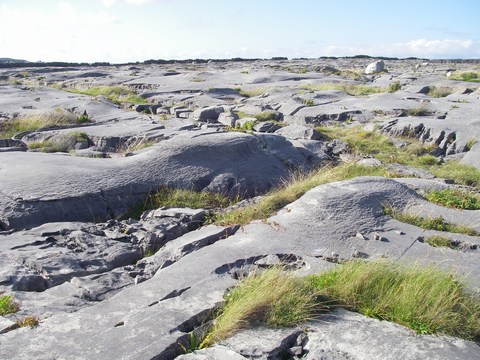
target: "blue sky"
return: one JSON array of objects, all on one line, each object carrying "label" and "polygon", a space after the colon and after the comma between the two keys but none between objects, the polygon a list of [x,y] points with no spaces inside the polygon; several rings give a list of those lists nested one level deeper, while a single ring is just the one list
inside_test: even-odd
[{"label": "blue sky", "polygon": [[274,56],[299,57],[344,56],[363,54],[378,56],[441,58],[480,58],[480,0],[397,0],[393,1],[315,0],[60,0],[0,0],[0,57],[20,58],[32,61],[108,61],[113,63],[157,59],[256,57],[269,58]]}]

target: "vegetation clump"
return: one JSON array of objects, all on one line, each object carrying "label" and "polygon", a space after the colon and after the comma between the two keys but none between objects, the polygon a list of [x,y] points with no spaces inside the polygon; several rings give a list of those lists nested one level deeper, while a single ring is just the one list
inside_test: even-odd
[{"label": "vegetation clump", "polygon": [[480,82],[480,72],[468,71],[464,71],[466,72],[455,72],[448,78],[451,80],[455,80],[471,82]]},{"label": "vegetation clump", "polygon": [[344,264],[324,273],[308,277],[311,283],[322,295],[331,299],[331,306],[342,305],[352,310],[374,318],[395,322],[411,329],[420,334],[429,334],[438,333],[470,339],[474,339],[480,335],[480,300],[468,292],[463,284],[450,274],[431,267],[424,268],[417,265],[406,265],[383,261],[372,262],[350,261]]},{"label": "vegetation clump", "polygon": [[235,88],[235,89],[238,93],[241,96],[247,98],[259,96],[266,92],[266,89],[262,88],[257,88],[246,90],[248,89]]},{"label": "vegetation clump", "polygon": [[419,227],[428,230],[432,230],[448,232],[455,233],[460,233],[473,236],[477,236],[480,235],[478,232],[471,228],[463,225],[452,224],[445,221],[445,220],[442,216],[431,218],[425,218],[418,216],[400,212],[390,207],[384,207],[384,213],[399,221]]},{"label": "vegetation clump", "polygon": [[444,189],[430,192],[425,195],[425,198],[429,201],[444,206],[458,209],[473,210],[480,210],[480,195],[462,190],[447,188]]},{"label": "vegetation clump", "polygon": [[144,104],[148,104],[148,101],[140,96],[133,90],[125,86],[99,86],[97,87],[79,88],[75,88],[67,89],[68,92],[77,93],[85,95],[94,96],[105,96],[109,100],[114,103],[120,105],[123,103]]},{"label": "vegetation clump", "polygon": [[447,87],[439,87],[431,86],[433,87],[429,87],[429,89],[427,93],[427,95],[432,97],[437,98],[445,97],[453,93],[453,91],[451,88]]},{"label": "vegetation clump", "polygon": [[394,322],[409,328],[420,334],[432,334],[437,333],[475,340],[480,334],[480,302],[478,297],[468,292],[464,284],[451,274],[432,267],[424,267],[384,261],[369,261],[351,260],[320,274],[303,277],[296,277],[278,267],[271,268],[261,273],[255,273],[243,279],[232,289],[226,292],[224,304],[216,313],[213,321],[208,328],[195,342],[201,348],[209,346],[230,336],[242,329],[258,325],[266,325],[272,327],[294,325],[315,318],[330,309],[343,307],[373,318]]},{"label": "vegetation clump", "polygon": [[254,274],[247,277],[225,295],[225,303],[214,321],[210,331],[201,343],[201,347],[209,346],[228,337],[238,331],[250,326],[262,324],[270,326],[290,326],[311,319],[314,313],[320,308],[316,302],[316,295],[304,280],[284,272],[279,268],[271,268],[260,274]]},{"label": "vegetation clump", "polygon": [[425,237],[424,241],[431,246],[436,247],[446,247],[454,249],[458,248],[457,247],[453,245],[453,244],[448,237],[441,235],[433,235]]},{"label": "vegetation clump", "polygon": [[159,190],[152,194],[150,194],[144,202],[139,204],[128,210],[124,217],[125,218],[139,218],[144,211],[155,209],[162,207],[189,208],[196,209],[209,209],[224,208],[232,204],[234,200],[222,195],[204,191],[199,192],[185,189],[173,189],[166,187],[161,187]]},{"label": "vegetation clump", "polygon": [[36,316],[27,316],[23,318],[16,321],[16,325],[19,327],[28,327],[33,328],[39,325],[39,318]]},{"label": "vegetation clump", "polygon": [[14,301],[12,296],[4,295],[0,297],[0,316],[5,316],[5,315],[17,312],[19,309],[19,305]]},{"label": "vegetation clump", "polygon": [[388,93],[394,93],[399,90],[401,89],[401,83],[398,81],[392,82],[394,83],[389,84],[388,89]]},{"label": "vegetation clump", "polygon": [[84,115],[78,117],[76,114],[59,109],[54,110],[46,113],[39,113],[4,121],[0,122],[0,138],[9,138],[19,133],[30,131],[35,131],[43,128],[68,125],[73,124],[80,124],[91,121]]},{"label": "vegetation clump", "polygon": [[293,176],[279,188],[275,189],[263,196],[260,201],[251,205],[242,208],[224,212],[218,212],[214,215],[213,220],[217,225],[227,226],[235,224],[239,224],[243,225],[255,220],[265,219],[272,215],[283,207],[299,198],[309,190],[321,184],[348,179],[360,176],[387,176],[388,172],[382,167],[378,167],[372,168],[359,165],[346,163],[333,168],[322,168],[307,174],[297,174]]},{"label": "vegetation clump", "polygon": [[367,95],[386,92],[388,90],[378,87],[361,85],[357,84],[347,83],[322,83],[320,84],[305,84],[300,86],[300,88],[311,91],[317,91],[338,90],[343,91],[349,94],[354,96]]}]

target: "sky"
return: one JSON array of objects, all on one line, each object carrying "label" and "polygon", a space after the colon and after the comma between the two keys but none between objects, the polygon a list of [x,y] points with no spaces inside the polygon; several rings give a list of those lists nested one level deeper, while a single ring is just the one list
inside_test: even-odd
[{"label": "sky", "polygon": [[295,57],[348,56],[363,54],[374,56],[436,58],[480,58],[480,0],[247,0],[0,0],[0,56],[35,61],[104,62],[118,63],[160,59],[226,58],[239,57],[248,58]]}]

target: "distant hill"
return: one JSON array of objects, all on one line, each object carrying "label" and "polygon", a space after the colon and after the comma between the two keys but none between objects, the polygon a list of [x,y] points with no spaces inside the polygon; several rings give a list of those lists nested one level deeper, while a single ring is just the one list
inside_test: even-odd
[{"label": "distant hill", "polygon": [[19,59],[5,58],[0,58],[0,63],[4,64],[7,63],[28,63],[26,62],[28,61]]}]

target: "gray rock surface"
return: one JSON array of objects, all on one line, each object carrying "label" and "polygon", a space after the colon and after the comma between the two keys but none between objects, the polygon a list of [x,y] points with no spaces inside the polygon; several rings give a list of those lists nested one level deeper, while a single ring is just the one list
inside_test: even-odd
[{"label": "gray rock surface", "polygon": [[[223,300],[224,292],[252,271],[282,264],[301,276],[336,267],[343,260],[360,257],[367,261],[382,258],[437,266],[463,276],[471,291],[480,291],[478,262],[480,237],[421,229],[384,216],[384,205],[422,217],[442,217],[447,221],[480,230],[480,211],[460,211],[437,206],[418,195],[433,189],[463,188],[440,181],[424,170],[394,165],[389,171],[409,178],[388,179],[368,177],[322,185],[312,190],[265,221],[256,221],[244,226],[221,227],[203,224],[208,212],[201,210],[160,208],[144,213],[139,220],[118,220],[125,211],[161,186],[218,192],[242,200],[234,208],[260,200],[262,194],[284,181],[293,170],[307,170],[316,166],[360,159],[347,144],[334,138],[324,142],[312,128],[323,125],[361,126],[366,130],[380,129],[400,148],[410,141],[396,136],[411,136],[430,146],[438,160],[455,160],[479,168],[479,85],[448,79],[446,75],[450,69],[470,70],[476,61],[422,60],[383,60],[385,72],[376,67],[371,75],[360,74],[375,58],[234,62],[91,67],[0,69],[0,132],[5,121],[32,116],[48,116],[58,111],[73,119],[87,113],[90,122],[45,127],[0,140],[0,293],[12,294],[21,307],[18,313],[0,318],[0,359],[229,359],[258,358],[355,359],[477,359],[480,350],[477,343],[441,336],[415,336],[407,329],[342,310],[290,329],[247,329],[213,347],[189,354],[182,353],[191,346],[191,333],[198,334]],[[117,104],[102,96],[93,97],[65,91],[96,86],[125,86],[144,99],[137,105],[122,100]],[[397,92],[355,96],[348,90],[314,90],[327,82],[386,88],[398,81],[401,87]],[[82,134],[59,153],[42,153],[31,144],[70,138],[71,133]],[[446,236],[453,248],[434,248],[424,241],[429,234]],[[39,316],[40,322],[36,328],[16,328],[15,321],[25,316]],[[249,122],[256,122],[251,135],[224,130]],[[256,121],[267,113],[288,125],[276,130],[277,123]],[[436,99],[428,91],[440,88],[451,94]],[[375,158],[359,160],[376,167]]]},{"label": "gray rock surface", "polygon": [[[277,263],[271,255],[297,270],[299,274],[314,273],[335,265],[332,252],[340,259],[350,259],[354,250],[364,253],[371,259],[385,257],[438,265],[465,275],[471,287],[479,289],[478,272],[473,265],[479,260],[477,251],[465,252],[431,247],[418,241],[418,237],[426,232],[413,226],[400,223],[383,215],[382,206],[387,202],[398,209],[417,212],[422,208],[432,216],[441,215],[451,222],[480,224],[479,212],[461,212],[429,204],[408,187],[390,179],[368,177],[323,185],[311,190],[264,223],[260,222],[247,225],[233,235],[210,241],[204,239],[223,229],[214,227],[197,230],[169,242],[152,257],[153,264],[162,264],[151,278],[123,288],[113,296],[72,313],[60,312],[42,320],[38,328],[11,331],[2,335],[0,356],[18,359],[34,356],[40,359],[56,357],[137,359],[144,358],[172,358],[182,352],[179,344],[188,345],[190,331],[200,326],[210,311],[221,302],[224,291],[235,283],[238,276],[265,264]],[[410,332],[394,325],[365,318],[355,314],[332,315],[332,323],[323,321],[314,325],[317,330],[309,335],[309,351],[313,357],[323,353],[362,359],[366,358],[381,359],[388,350],[416,358],[431,354],[432,358],[439,358],[443,356],[473,359],[479,352],[476,344],[455,339],[428,337],[413,338]],[[392,348],[387,345],[396,336],[402,338],[406,344]],[[205,245],[191,252],[180,250],[199,242]],[[261,341],[255,346],[275,348],[275,342],[267,341],[265,345]],[[373,233],[379,234],[388,241],[372,241]],[[362,329],[352,334],[351,328]],[[363,241],[355,233],[363,233]],[[36,342],[29,341],[34,335]],[[346,341],[353,338],[360,341]]]}]

